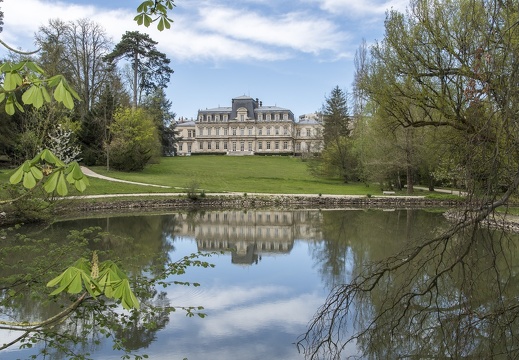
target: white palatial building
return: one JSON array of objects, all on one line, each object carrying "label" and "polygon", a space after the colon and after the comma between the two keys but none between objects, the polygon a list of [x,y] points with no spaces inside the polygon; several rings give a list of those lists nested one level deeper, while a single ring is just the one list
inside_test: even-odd
[{"label": "white palatial building", "polygon": [[303,116],[296,122],[293,112],[288,109],[276,106],[264,106],[260,100],[246,96],[240,96],[232,99],[232,107],[220,107],[198,111],[197,119],[193,121],[177,122],[177,128],[181,139],[178,144],[177,155],[206,154],[249,155],[260,154],[264,155],[273,154],[300,154],[320,151],[321,143],[321,121],[317,118]]}]

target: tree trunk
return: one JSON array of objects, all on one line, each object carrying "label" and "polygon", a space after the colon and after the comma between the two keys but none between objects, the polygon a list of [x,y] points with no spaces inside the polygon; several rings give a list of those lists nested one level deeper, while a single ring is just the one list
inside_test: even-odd
[{"label": "tree trunk", "polygon": [[135,109],[137,106],[137,96],[138,76],[138,67],[139,69],[138,63],[139,59],[137,50],[134,53],[133,78],[133,108]]}]

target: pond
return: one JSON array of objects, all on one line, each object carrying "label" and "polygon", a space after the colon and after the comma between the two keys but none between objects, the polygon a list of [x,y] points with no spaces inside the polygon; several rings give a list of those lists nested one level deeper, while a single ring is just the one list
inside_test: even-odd
[{"label": "pond", "polygon": [[[58,222],[37,234],[42,237],[48,237],[58,243],[64,242],[69,230],[96,226],[111,234],[104,239],[119,255],[135,259],[129,268],[133,272],[153,262],[174,261],[194,252],[224,251],[207,259],[215,268],[189,268],[186,274],[168,280],[200,283],[200,287],[173,285],[159,290],[159,301],[175,306],[203,306],[206,317],[186,317],[180,310],[161,320],[157,329],[150,331],[141,326],[131,329],[124,335],[127,346],[154,359],[303,359],[295,344],[334,285],[344,283],[365,264],[395,252],[409,241],[432,235],[446,228],[448,224],[440,212],[420,210],[402,210],[335,209],[331,210],[262,210],[186,212],[176,212],[157,214],[117,215]],[[88,350],[94,359],[119,359],[122,354],[113,350],[111,342],[100,337],[100,342],[90,344]],[[44,309],[28,301],[23,305],[16,306],[19,315],[31,318],[47,316]],[[2,359],[26,358],[37,352],[38,346],[32,349],[20,349],[14,346],[0,353]],[[0,331],[0,338],[4,344],[16,335],[7,331]],[[353,346],[347,349],[348,356],[357,351]],[[61,358],[56,353],[52,358]]]}]

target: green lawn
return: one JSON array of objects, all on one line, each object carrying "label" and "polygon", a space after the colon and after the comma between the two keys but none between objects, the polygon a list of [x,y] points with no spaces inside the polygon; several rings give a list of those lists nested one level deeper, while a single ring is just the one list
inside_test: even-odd
[{"label": "green lawn", "polygon": [[[206,193],[223,192],[258,193],[303,194],[315,194],[380,195],[381,191],[378,185],[366,186],[362,183],[351,183],[345,184],[339,179],[326,179],[313,177],[307,170],[307,165],[299,159],[283,156],[246,156],[242,157],[224,156],[207,156],[176,157],[162,158],[160,163],[151,165],[141,172],[132,173],[115,171],[107,171],[105,167],[91,167],[92,170],[100,174],[120,179],[153,184],[172,186],[168,189],[112,182],[94,178],[90,178],[91,185],[82,195],[144,193],[183,192],[194,183],[198,184],[198,189],[203,189]],[[0,184],[7,183],[12,170],[6,169],[0,169]],[[433,194],[417,191],[416,195],[436,196],[442,198],[449,196],[444,194]],[[0,187],[0,199],[7,197]],[[78,191],[71,191],[71,195],[78,195]],[[396,195],[405,195],[405,192],[400,193]]]},{"label": "green lawn", "polygon": [[[101,174],[120,179],[184,188],[195,182],[208,193],[213,192],[248,192],[294,194],[300,193],[305,194],[379,194],[380,190],[376,187],[367,187],[363,184],[355,183],[345,184],[339,179],[329,179],[315,178],[309,174],[306,164],[299,159],[282,156],[267,157],[257,156],[234,157],[230,156],[192,156],[190,157],[178,157],[162,158],[160,164],[153,164],[147,167],[143,172],[133,173],[114,171],[106,171],[106,167],[91,167],[92,170]],[[147,192],[167,192],[163,189],[139,187]],[[123,185],[111,184],[112,188],[119,188]],[[183,191],[180,189],[173,189],[172,191]],[[92,193],[97,191],[92,188]]]}]

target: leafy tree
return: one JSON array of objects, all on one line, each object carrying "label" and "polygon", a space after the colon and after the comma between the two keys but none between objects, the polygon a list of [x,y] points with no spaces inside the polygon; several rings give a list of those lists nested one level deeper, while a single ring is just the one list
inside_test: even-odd
[{"label": "leafy tree", "polygon": [[49,25],[41,27],[36,35],[36,44],[42,49],[40,65],[50,73],[60,73],[65,75],[82,100],[77,107],[83,120],[92,109],[94,104],[97,99],[108,76],[107,67],[104,56],[109,53],[112,45],[106,34],[105,30],[98,24],[88,19],[82,19],[65,23],[58,19],[48,21]]},{"label": "leafy tree", "polygon": [[107,145],[111,142],[110,126],[113,121],[114,114],[118,108],[130,107],[130,98],[124,87],[120,78],[116,72],[112,71],[106,82],[98,100],[94,106],[93,110],[89,115],[87,121],[84,122],[81,128],[81,138],[83,145],[83,158],[86,165],[106,164],[108,170],[110,166],[110,155]]},{"label": "leafy tree", "polygon": [[337,86],[331,90],[331,92],[329,96],[325,98],[325,101],[322,112],[324,123],[323,135],[325,148],[327,146],[339,137],[349,136],[351,131],[351,120],[348,112],[347,97],[345,92]]},{"label": "leafy tree", "polygon": [[325,100],[322,111],[323,119],[323,136],[324,146],[318,159],[317,171],[326,176],[339,175],[345,182],[357,178],[356,171],[356,159],[353,152],[353,141],[350,136],[352,128],[351,119],[348,113],[347,96],[345,92],[336,86]]},{"label": "leafy tree", "polygon": [[[516,2],[463,0],[413,0],[405,14],[394,11],[388,12],[385,24],[386,32],[383,40],[372,47],[370,60],[360,85],[387,123],[405,128],[445,128],[451,139],[457,138],[459,151],[453,159],[464,171],[468,193],[462,208],[453,211],[454,225],[447,231],[407,245],[398,253],[358,270],[350,282],[334,288],[301,341],[309,358],[341,358],[341,353],[348,344],[357,344],[364,357],[383,358],[409,357],[426,358],[478,358],[517,357],[518,314],[516,294],[517,279],[512,258],[504,254],[503,249],[512,245],[510,237],[490,230],[494,211],[507,205],[519,186],[519,133],[517,129],[519,66],[519,10]],[[371,304],[364,317],[351,326],[346,318],[353,305],[359,303]],[[455,284],[457,292],[445,292],[449,284]],[[390,348],[380,346],[380,338],[392,344]],[[483,270],[471,264],[484,262]],[[483,295],[479,292],[483,287],[490,290]],[[354,329],[348,335],[343,329]],[[377,294],[382,300],[373,302]]]},{"label": "leafy tree", "polygon": [[354,61],[355,71],[354,75],[353,88],[353,113],[355,118],[362,116],[365,112],[366,103],[367,99],[366,95],[364,91],[359,85],[361,79],[365,76],[367,68],[368,62],[368,47],[366,41],[363,39],[361,44],[355,54]]},{"label": "leafy tree", "polygon": [[143,34],[136,31],[127,31],[122,37],[121,41],[115,46],[114,50],[105,57],[108,62],[113,65],[120,59],[126,59],[130,63],[132,71],[132,77],[131,86],[133,94],[133,106],[135,107],[139,104],[143,94],[147,95],[157,88],[166,88],[173,70],[169,66],[170,61],[164,53],[159,52],[156,48],[157,42],[153,41],[147,34]]},{"label": "leafy tree", "polygon": [[111,156],[111,163],[114,168],[125,171],[139,171],[143,169],[153,157],[157,157],[160,146],[157,131],[154,120],[151,115],[144,110],[140,108],[134,110],[126,108],[118,110],[114,116],[114,120],[111,126],[112,139],[109,145],[109,149]]},{"label": "leafy tree", "polygon": [[[95,251],[91,261],[81,258],[47,283],[47,287],[59,286],[51,295],[69,293],[72,302],[61,307],[61,311],[54,316],[37,323],[24,320],[18,321],[0,321],[0,328],[21,333],[15,340],[0,345],[0,351],[20,342],[27,347],[44,338],[50,347],[63,351],[69,357],[79,359],[88,358],[88,353],[75,353],[72,345],[84,342],[91,329],[95,328],[101,333],[110,336],[139,317],[136,311],[140,305],[129,285],[129,279],[113,261],[100,261]],[[91,230],[82,233],[74,232],[66,247],[48,243],[46,247],[47,252],[41,253],[41,246],[46,240],[38,241],[33,245],[27,236],[15,236],[15,244],[1,249],[0,273],[4,274],[5,269],[9,269],[9,276],[0,277],[0,304],[2,308],[9,306],[14,298],[26,297],[32,300],[46,299],[47,291],[43,290],[43,279],[49,276],[55,268],[81,252],[87,243],[83,236]],[[54,99],[71,109],[75,106],[72,97],[79,98],[62,75],[48,76],[40,66],[30,60],[14,63],[7,62],[0,66],[0,72],[5,76],[0,92],[0,102],[6,101],[5,110],[10,114],[24,110],[17,97],[17,92],[24,90],[21,102],[39,109],[45,103],[52,102],[46,87],[54,88]],[[15,171],[9,180],[13,184],[22,183],[24,188],[31,190],[39,186],[49,193],[55,193],[64,196],[68,191],[67,183],[73,184],[80,192],[89,184],[77,163],[65,164],[46,148]],[[211,267],[208,263],[197,260],[202,254],[194,254],[170,265],[151,279],[141,278],[138,282],[141,295],[158,284],[165,285],[164,279],[169,275],[184,273],[187,266]],[[167,23],[167,10],[162,4],[172,6],[172,1],[158,1],[150,9],[147,1],[139,7],[145,16],[149,12],[159,14],[159,28]],[[146,321],[154,322],[154,314],[175,311],[174,306],[163,309],[151,304],[141,313]],[[119,300],[124,308],[133,310],[130,315],[115,311],[115,305],[100,298]],[[197,315],[204,317],[199,311],[202,307],[182,307],[189,316]],[[10,261],[15,259],[14,253],[23,254],[24,260],[28,258],[34,261]],[[0,229],[0,237],[6,242],[8,230]],[[77,334],[70,330],[72,325],[77,325],[78,320],[81,326]],[[124,349],[124,345],[116,337],[115,346]],[[80,313],[80,307],[88,310]],[[43,354],[48,355],[48,350],[44,349]],[[54,255],[49,258],[47,251]],[[90,313],[97,313],[91,318]]]},{"label": "leafy tree", "polygon": [[167,156],[175,155],[176,149],[176,145],[178,141],[179,133],[175,128],[176,124],[174,120],[176,114],[171,112],[171,101],[167,99],[163,89],[162,88],[158,88],[151,94],[145,98],[142,106],[147,112],[153,116],[157,128],[162,150],[162,155]]}]

